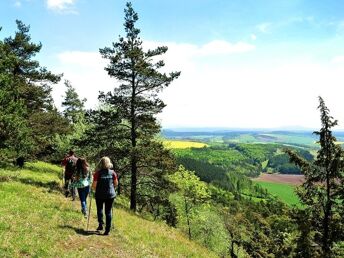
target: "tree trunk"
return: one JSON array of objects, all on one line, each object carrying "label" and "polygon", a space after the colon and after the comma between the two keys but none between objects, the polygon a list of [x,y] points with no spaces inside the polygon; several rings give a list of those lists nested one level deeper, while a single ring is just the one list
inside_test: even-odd
[{"label": "tree trunk", "polygon": [[327,170],[326,181],[326,198],[327,198],[325,207],[323,225],[323,232],[322,245],[323,253],[324,257],[331,257],[331,253],[330,255],[331,250],[329,238],[330,237],[329,234],[329,223],[331,219],[331,209],[330,182],[329,173]]},{"label": "tree trunk", "polygon": [[189,215],[189,211],[186,199],[184,197],[185,209],[186,217],[187,221],[188,229],[189,240],[191,240],[192,236],[191,233],[190,220]]},{"label": "tree trunk", "polygon": [[132,83],[131,110],[131,143],[132,147],[131,154],[131,187],[130,204],[130,208],[131,210],[136,211],[137,205],[137,198],[136,200],[137,194],[137,168],[136,147],[137,136],[136,127],[135,106],[136,93],[135,88],[135,77],[136,76],[132,75]]},{"label": "tree trunk", "polygon": [[137,203],[136,197],[137,193],[137,169],[136,150],[135,151],[136,143],[136,134],[135,130],[132,130],[132,145],[131,164],[131,186],[130,205],[130,209],[134,211],[136,211]]},{"label": "tree trunk", "polygon": [[118,180],[117,193],[119,195],[121,195],[121,190],[122,186],[120,181],[120,177],[118,175]]}]

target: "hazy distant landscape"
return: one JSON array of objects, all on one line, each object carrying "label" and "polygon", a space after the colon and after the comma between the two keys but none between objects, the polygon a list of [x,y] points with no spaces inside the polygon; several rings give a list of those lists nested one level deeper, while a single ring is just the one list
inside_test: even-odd
[{"label": "hazy distant landscape", "polygon": [[[177,128],[162,130],[162,136],[168,140],[166,146],[172,149],[177,156],[177,161],[188,169],[195,171],[200,178],[208,182],[214,182],[228,190],[235,188],[229,181],[227,186],[224,178],[219,178],[217,181],[213,179],[220,176],[217,170],[223,170],[223,174],[240,181],[245,182],[242,176],[252,179],[254,183],[242,183],[242,188],[243,196],[248,195],[254,197],[258,197],[260,193],[255,193],[253,185],[259,185],[270,193],[286,203],[299,205],[294,189],[296,185],[301,185],[303,178],[298,167],[290,163],[288,155],[283,151],[286,149],[293,149],[302,152],[304,156],[309,160],[313,159],[320,146],[316,143],[317,138],[312,131],[290,131],[256,130],[235,130],[212,128]],[[335,132],[339,142],[344,139],[344,132]]]},{"label": "hazy distant landscape", "polygon": [[[303,131],[304,130],[292,131],[270,130],[264,129],[256,130],[244,129],[238,130],[210,128],[175,128],[173,129],[163,129],[161,134],[165,137],[170,139],[197,140],[204,142],[211,142],[228,143],[232,142],[241,143],[277,143],[285,145],[290,145],[302,147],[316,148],[319,145],[315,144],[318,139],[311,130]],[[344,131],[333,131],[339,143],[344,143]]]}]

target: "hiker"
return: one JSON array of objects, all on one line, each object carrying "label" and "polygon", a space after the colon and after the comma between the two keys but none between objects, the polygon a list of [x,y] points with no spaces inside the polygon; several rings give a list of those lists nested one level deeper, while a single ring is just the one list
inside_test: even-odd
[{"label": "hiker", "polygon": [[65,191],[65,195],[67,198],[71,190],[73,201],[75,200],[75,188],[71,187],[73,188],[69,189],[73,179],[73,175],[75,171],[75,166],[78,159],[75,155],[74,151],[72,150],[71,149],[66,157],[62,160],[61,164],[64,168],[64,176],[65,182],[64,187]]},{"label": "hiker", "polygon": [[81,204],[81,211],[85,218],[87,218],[87,204],[86,200],[89,193],[91,180],[91,174],[89,169],[89,165],[85,159],[81,158],[79,158],[76,163],[76,169],[73,177],[72,188],[77,188],[79,197]]},{"label": "hiker", "polygon": [[99,226],[98,226],[97,230],[103,230],[103,223],[104,225],[103,216],[103,208],[105,203],[105,209],[106,223],[104,235],[108,235],[110,231],[111,227],[112,213],[112,206],[116,195],[115,188],[118,184],[118,180],[117,175],[112,169],[113,165],[108,157],[102,157],[98,165],[97,169],[93,177],[93,181],[92,188],[95,192],[95,196],[97,209],[97,214]]}]

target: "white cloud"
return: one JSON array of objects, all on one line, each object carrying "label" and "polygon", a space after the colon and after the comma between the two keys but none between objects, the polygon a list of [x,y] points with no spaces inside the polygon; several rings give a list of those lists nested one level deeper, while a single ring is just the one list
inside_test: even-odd
[{"label": "white cloud", "polygon": [[232,43],[227,41],[221,40],[214,40],[201,46],[191,44],[178,44],[170,42],[156,42],[148,41],[144,42],[145,48],[153,48],[158,46],[165,45],[172,49],[173,53],[179,56],[190,57],[200,57],[224,55],[228,55],[241,53],[253,51],[255,48],[255,46],[251,44],[243,42]]},{"label": "white cloud", "polygon": [[[225,60],[239,60],[243,49],[251,52],[254,48],[244,48],[238,43],[219,44],[217,40],[201,46],[190,44],[181,44],[170,42],[162,42],[144,41],[146,49],[162,45],[167,45],[169,49],[164,58],[166,64],[165,71],[182,71],[181,76],[161,93],[161,97],[167,105],[160,117],[163,126],[167,127],[182,126],[217,126],[226,127],[267,128],[294,125],[316,128],[320,127],[319,113],[317,109],[319,95],[324,98],[334,117],[340,121],[340,128],[344,128],[344,103],[342,99],[344,92],[344,67],[312,62],[308,60],[296,59],[270,64],[267,56],[267,62],[263,64],[248,61],[245,65],[237,65],[235,61],[222,62],[218,65],[217,58],[222,53],[228,55]],[[72,51],[58,54],[60,72],[64,72],[65,78],[70,80],[81,96],[88,99],[87,107],[95,107],[99,90],[108,91],[113,89],[116,84],[115,80],[109,77],[104,70],[106,63],[97,52],[82,52]],[[64,90],[62,86],[54,92],[55,99],[63,94]],[[217,51],[208,48],[219,46]]]},{"label": "white cloud", "polygon": [[[81,98],[87,98],[86,108],[94,108],[97,104],[97,98],[99,94],[99,91],[111,91],[114,87],[115,83],[114,79],[110,78],[104,68],[107,64],[107,61],[101,57],[101,55],[97,52],[68,51],[57,54],[58,65],[53,69],[57,73],[64,73],[64,78],[70,81],[72,85],[77,91]],[[64,95],[65,89],[63,82],[60,82],[58,86],[54,88],[53,95],[57,104],[60,105],[62,101],[62,95]]]},{"label": "white cloud", "polygon": [[51,10],[59,12],[76,13],[74,7],[76,0],[47,0],[47,8]]},{"label": "white cloud", "polygon": [[264,33],[268,33],[270,29],[272,24],[267,22],[259,24],[255,27],[261,32]]},{"label": "white cloud", "polygon": [[344,56],[338,56],[334,57],[331,61],[332,63],[339,64],[344,64]]},{"label": "white cloud", "polygon": [[58,57],[59,61],[66,64],[70,64],[82,67],[89,67],[98,68],[100,64],[105,64],[104,60],[103,60],[98,52],[92,52],[72,51],[68,51],[58,54]]},{"label": "white cloud", "polygon": [[296,125],[315,128],[319,127],[319,115],[317,109],[317,96],[323,96],[330,109],[333,116],[341,121],[340,125],[344,128],[344,114],[340,111],[344,109],[342,98],[344,81],[343,75],[344,69],[332,69],[328,67],[299,60],[288,64],[267,67],[251,66],[238,67],[231,65],[220,67],[210,64],[206,66],[194,64],[194,71],[182,70],[182,76],[167,89],[162,96],[167,105],[163,113],[160,117],[164,126],[214,126],[229,127],[266,128]]},{"label": "white cloud", "polygon": [[251,34],[250,37],[252,40],[256,40],[257,38],[258,37],[254,34]]},{"label": "white cloud", "polygon": [[[104,69],[107,64],[107,60],[103,59],[98,52],[68,51],[57,54],[58,64],[56,68],[57,72],[64,73],[64,78],[70,80],[73,86],[81,93],[80,96],[88,98],[87,107],[94,107],[97,103],[98,91],[109,91],[113,89],[116,84],[115,79],[109,77]],[[254,50],[255,46],[242,42],[232,43],[217,40],[208,43],[202,46],[187,44],[165,43],[149,41],[144,41],[144,47],[148,49],[152,49],[158,46],[166,45],[170,48],[167,53],[163,58],[168,65],[165,70],[170,72],[170,69],[177,70],[187,71],[193,74],[197,73],[196,68],[196,62],[193,60],[199,57],[206,58],[210,56],[227,55],[246,52]],[[62,81],[59,86],[53,92],[56,102],[60,105],[62,99],[61,97],[64,93],[64,87]]]},{"label": "white cloud", "polygon": [[206,56],[213,55],[223,55],[237,53],[241,53],[251,51],[255,49],[255,46],[244,42],[240,42],[233,44],[229,42],[220,40],[215,40],[206,44],[199,48],[199,54],[202,55]]},{"label": "white cloud", "polygon": [[314,26],[324,26],[324,25],[321,21],[317,21],[313,16],[307,16],[303,17],[301,16],[297,16],[295,17],[291,17],[287,19],[273,22],[275,23],[268,22],[264,22],[256,25],[255,28],[261,33],[262,33],[266,34],[279,29],[290,26],[297,26],[301,23],[305,23]]},{"label": "white cloud", "polygon": [[20,8],[22,5],[23,4],[19,1],[15,1],[14,6]]}]

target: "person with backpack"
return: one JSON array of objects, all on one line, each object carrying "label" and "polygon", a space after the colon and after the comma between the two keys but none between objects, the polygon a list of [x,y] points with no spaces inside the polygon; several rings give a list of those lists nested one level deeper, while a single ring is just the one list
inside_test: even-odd
[{"label": "person with backpack", "polygon": [[67,156],[62,160],[61,164],[64,168],[64,177],[65,181],[64,186],[65,192],[65,196],[68,197],[71,189],[71,192],[73,200],[75,200],[75,188],[70,188],[71,182],[72,184],[73,177],[75,170],[75,166],[78,159],[75,155],[74,151],[72,150],[70,150]]},{"label": "person with backpack", "polygon": [[92,188],[95,192],[95,196],[97,209],[97,214],[99,226],[98,226],[97,230],[103,230],[104,221],[103,220],[103,209],[105,204],[105,215],[106,219],[105,230],[104,235],[108,235],[110,231],[111,227],[112,215],[112,206],[116,195],[115,188],[118,184],[118,179],[117,175],[113,169],[112,171],[113,165],[108,157],[102,157],[98,165],[97,169],[93,177],[93,181]]},{"label": "person with backpack", "polygon": [[89,193],[91,180],[91,174],[89,169],[89,165],[85,159],[81,158],[79,158],[76,163],[76,170],[74,174],[73,179],[72,188],[77,188],[79,197],[81,204],[81,211],[85,218],[87,218],[87,204],[86,200]]}]

